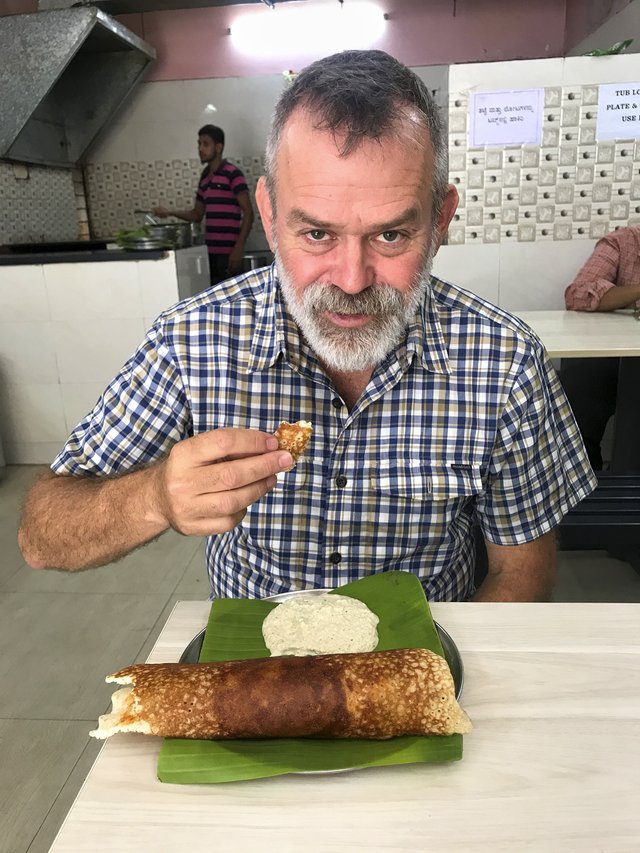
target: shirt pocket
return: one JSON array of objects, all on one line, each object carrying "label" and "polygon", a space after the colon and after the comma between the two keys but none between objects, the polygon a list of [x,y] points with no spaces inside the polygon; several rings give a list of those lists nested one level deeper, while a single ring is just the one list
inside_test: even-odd
[{"label": "shirt pocket", "polygon": [[380,463],[375,469],[372,477],[374,489],[386,495],[417,501],[447,501],[474,497],[484,491],[480,466],[452,463],[414,463],[410,462],[400,462]]}]

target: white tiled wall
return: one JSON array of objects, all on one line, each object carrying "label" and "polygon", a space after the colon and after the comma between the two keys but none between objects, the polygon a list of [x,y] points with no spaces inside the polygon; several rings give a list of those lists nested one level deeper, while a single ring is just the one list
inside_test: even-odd
[{"label": "white tiled wall", "polygon": [[163,259],[142,261],[0,267],[0,434],[7,461],[13,463],[49,463],[60,449],[71,430],[92,407],[107,384],[135,350],[155,316],[178,300],[178,289],[175,252]]},{"label": "white tiled wall", "polygon": [[[143,217],[134,213],[135,209],[148,209],[158,204],[180,209],[191,208],[202,167],[197,157],[197,131],[204,124],[211,123],[223,127],[226,137],[224,156],[243,170],[253,199],[257,180],[264,172],[264,151],[274,106],[284,86],[288,85],[282,74],[250,77],[146,83],[138,88],[116,124],[105,133],[91,152],[87,169],[89,200],[93,227],[97,236],[110,236],[120,228],[132,228],[143,224]],[[416,67],[416,72],[435,95],[437,103],[446,110],[448,66]],[[258,215],[246,245],[247,251],[261,251],[268,248]]]},{"label": "white tiled wall", "polygon": [[[633,139],[597,142],[596,135],[599,83],[636,78],[640,72],[636,57],[607,57],[603,65],[601,57],[544,60],[452,66],[450,74],[449,135],[450,178],[460,193],[460,205],[448,233],[449,244],[524,243],[598,239],[618,227],[640,224],[640,140]],[[541,145],[471,148],[468,143],[468,112],[471,94],[480,91],[544,88],[544,106]]]},{"label": "white tiled wall", "polygon": [[564,308],[564,291],[592,251],[596,240],[576,240],[567,242],[547,242],[482,244],[478,245],[446,245],[441,247],[434,261],[433,272],[440,277],[459,285],[500,306],[514,312],[529,310],[560,310]]}]

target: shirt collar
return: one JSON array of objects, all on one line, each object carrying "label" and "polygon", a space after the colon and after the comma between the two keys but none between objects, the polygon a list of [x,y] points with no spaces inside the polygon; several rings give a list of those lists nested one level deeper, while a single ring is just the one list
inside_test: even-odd
[{"label": "shirt collar", "polygon": [[[262,296],[256,307],[256,324],[247,367],[250,372],[266,369],[274,365],[281,355],[291,362],[297,362],[305,348],[299,328],[287,310],[282,295],[274,263],[266,273]],[[426,370],[447,375],[451,372],[448,355],[437,306],[430,285],[424,299],[409,326],[406,339],[397,352],[397,359],[410,361],[414,353]]]}]

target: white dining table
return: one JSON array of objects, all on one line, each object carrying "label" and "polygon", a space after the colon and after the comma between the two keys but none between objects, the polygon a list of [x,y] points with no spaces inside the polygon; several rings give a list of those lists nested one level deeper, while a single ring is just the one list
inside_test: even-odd
[{"label": "white dining table", "polygon": [[[445,851],[521,853],[525,851],[635,851],[640,849],[640,604],[433,603],[434,618],[451,634],[460,651],[466,671],[461,702],[473,720],[474,730],[464,738],[463,760],[441,765],[406,765],[327,774],[306,774],[214,785],[176,785],[159,783],[155,774],[161,739],[137,734],[117,735],[105,743],[53,843],[52,853],[95,851],[174,853],[202,851],[298,853],[344,851]],[[210,602],[178,602],[149,657],[149,662],[176,661],[190,640],[206,625]]]},{"label": "white dining table", "polygon": [[630,310],[610,312],[583,312],[560,310],[516,312],[540,337],[550,357],[640,357],[640,323]]}]

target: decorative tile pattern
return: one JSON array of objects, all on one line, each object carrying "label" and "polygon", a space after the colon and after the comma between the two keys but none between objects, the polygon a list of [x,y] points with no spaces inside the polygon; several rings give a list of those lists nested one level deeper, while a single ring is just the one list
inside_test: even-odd
[{"label": "decorative tile pattern", "polygon": [[70,170],[29,165],[27,179],[16,178],[13,163],[0,160],[0,194],[2,213],[0,217],[0,244],[70,240],[79,238],[79,223],[76,211],[76,201],[73,174]]},{"label": "decorative tile pattern", "polygon": [[[159,204],[174,209],[188,209],[193,206],[198,182],[203,167],[198,159],[170,160],[88,164],[86,172],[87,176],[88,204],[93,230],[97,237],[107,237],[122,229],[133,229],[144,224],[144,215],[135,213],[135,209],[148,210]],[[225,157],[243,171],[252,197],[259,177],[264,173],[264,156],[256,155],[239,158]],[[264,234],[260,219],[256,215],[251,235]]]},{"label": "decorative tile pattern", "polygon": [[[547,87],[544,92],[544,113],[541,145],[507,146],[503,148],[469,148],[467,135],[463,131],[467,125],[468,95],[452,92],[449,104],[449,159],[452,178],[460,195],[460,205],[448,235],[448,243],[590,239],[598,238],[618,227],[640,224],[640,140],[596,142],[598,83],[583,86]],[[487,218],[494,210],[497,215],[495,222]]]}]

